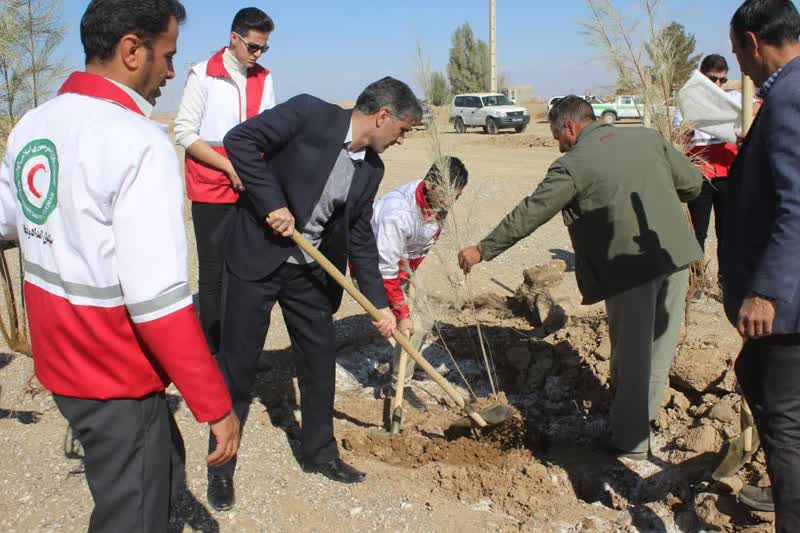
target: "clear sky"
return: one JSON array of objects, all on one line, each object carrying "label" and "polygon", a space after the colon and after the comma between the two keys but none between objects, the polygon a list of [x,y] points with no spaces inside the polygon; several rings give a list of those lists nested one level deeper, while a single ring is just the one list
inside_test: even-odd
[{"label": "clear sky", "polygon": [[[175,80],[168,83],[157,109],[164,112],[176,109],[190,63],[203,60],[227,43],[232,17],[242,7],[253,6],[261,8],[273,18],[277,27],[270,39],[270,50],[259,62],[273,72],[278,102],[304,91],[334,102],[353,101],[365,85],[387,74],[415,85],[416,43],[418,38],[433,68],[446,71],[451,34],[458,25],[469,22],[477,36],[488,42],[488,0],[421,0],[341,2],[329,0],[283,0],[270,2],[183,0],[189,17],[180,31]],[[497,0],[497,28],[498,72],[504,73],[511,85],[532,85],[536,95],[546,96],[589,91],[602,92],[615,78],[580,32],[580,22],[588,18],[588,11],[583,0]],[[678,21],[697,37],[697,53],[722,53],[731,65],[731,78],[739,77],[738,66],[730,51],[728,22],[739,1],[725,0],[663,0],[661,15],[665,22]],[[79,69],[84,66],[79,34],[79,20],[89,0],[63,0],[62,7],[68,34],[56,54],[64,58],[70,68]],[[622,11],[634,15],[641,14],[639,0],[616,0]]]}]

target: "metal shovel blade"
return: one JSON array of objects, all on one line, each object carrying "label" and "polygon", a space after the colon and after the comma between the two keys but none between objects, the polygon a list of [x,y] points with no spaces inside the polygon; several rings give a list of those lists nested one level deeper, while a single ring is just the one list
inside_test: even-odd
[{"label": "metal shovel blade", "polygon": [[726,450],[724,457],[712,475],[713,479],[718,480],[728,478],[734,476],[750,459],[752,452],[745,452],[744,436],[740,434],[727,441]]},{"label": "metal shovel blade", "polygon": [[743,466],[749,462],[754,454],[758,450],[760,443],[760,437],[756,428],[754,419],[751,411],[747,403],[743,401],[740,417],[740,421],[741,433],[732,437],[726,441],[725,453],[720,463],[717,468],[712,474],[713,479],[718,480],[724,479],[736,475]]},{"label": "metal shovel blade", "polygon": [[[509,420],[513,417],[513,411],[509,406],[503,405],[497,405],[490,408],[479,411],[478,412],[484,419],[487,423],[487,427],[492,427],[503,423]],[[466,416],[459,419],[449,427],[453,429],[468,429],[476,426],[470,417]]]}]

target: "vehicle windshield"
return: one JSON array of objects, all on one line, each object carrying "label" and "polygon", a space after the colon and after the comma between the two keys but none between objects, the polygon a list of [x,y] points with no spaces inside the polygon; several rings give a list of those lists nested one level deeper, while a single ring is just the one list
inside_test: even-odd
[{"label": "vehicle windshield", "polygon": [[602,104],[606,103],[605,100],[598,96],[591,96],[586,98],[592,104]]},{"label": "vehicle windshield", "polygon": [[492,95],[488,96],[482,97],[483,105],[486,106],[513,105],[513,103],[504,95]]}]

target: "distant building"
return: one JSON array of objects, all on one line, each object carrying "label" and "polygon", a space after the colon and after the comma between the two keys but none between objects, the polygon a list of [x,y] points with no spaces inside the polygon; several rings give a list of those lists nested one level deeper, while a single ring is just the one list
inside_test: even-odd
[{"label": "distant building", "polygon": [[511,86],[501,89],[501,92],[517,104],[524,104],[531,101],[533,94],[533,86]]}]

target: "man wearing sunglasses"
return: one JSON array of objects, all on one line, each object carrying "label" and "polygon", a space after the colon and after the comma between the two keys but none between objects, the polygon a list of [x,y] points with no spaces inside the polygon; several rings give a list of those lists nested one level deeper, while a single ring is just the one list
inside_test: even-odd
[{"label": "man wearing sunglasses", "polygon": [[[737,154],[737,147],[699,129],[695,129],[691,134],[689,153],[697,156],[705,162],[700,166],[705,178],[700,195],[694,200],[687,203],[696,239],[704,251],[712,209],[715,217],[715,231],[718,243],[722,233],[722,215],[728,183],[728,172]],[[728,63],[722,55],[712,54],[704,58],[700,66],[700,72],[721,90],[728,80]],[[737,91],[728,91],[727,96],[737,102],[741,102],[741,94]],[[674,127],[679,128],[683,120],[679,110],[675,114]],[[698,298],[703,294],[699,292],[694,297]]]},{"label": "man wearing sunglasses", "polygon": [[243,185],[227,156],[222,145],[223,136],[233,127],[275,105],[272,74],[256,63],[269,47],[267,42],[274,27],[272,19],[262,11],[253,7],[240,10],[233,19],[229,44],[208,60],[197,64],[190,70],[175,123],[176,141],[186,149],[185,177],[187,194],[192,203],[192,212],[199,264],[199,303],[201,323],[211,352],[216,354],[219,348],[221,327],[221,299],[223,262],[221,241],[224,223],[233,209]]}]

